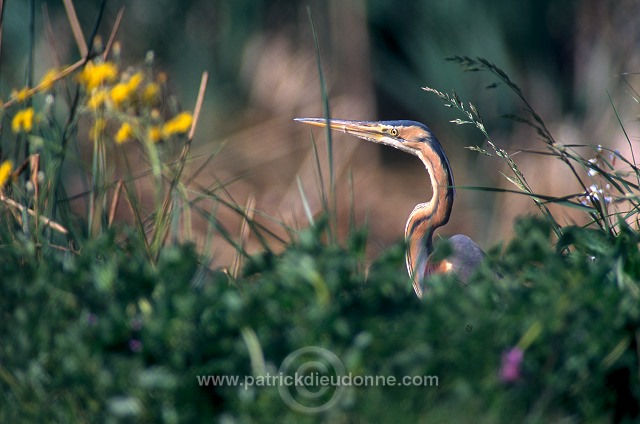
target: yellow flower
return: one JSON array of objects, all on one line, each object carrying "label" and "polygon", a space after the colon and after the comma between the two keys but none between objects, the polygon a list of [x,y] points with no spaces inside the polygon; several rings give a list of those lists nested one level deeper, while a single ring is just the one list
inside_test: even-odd
[{"label": "yellow flower", "polygon": [[33,127],[35,113],[34,112],[34,108],[31,107],[18,111],[12,120],[11,124],[13,133],[17,133],[22,132],[28,133],[32,131]]},{"label": "yellow flower", "polygon": [[91,109],[96,110],[100,108],[107,102],[109,97],[107,91],[103,89],[93,91],[87,102],[87,106]]},{"label": "yellow flower", "polygon": [[110,91],[110,96],[112,100],[116,107],[119,107],[130,95],[130,91],[126,83],[117,83]]},{"label": "yellow flower", "polygon": [[90,130],[89,135],[91,139],[94,139],[100,137],[103,133],[106,128],[107,123],[105,119],[101,118],[98,118]]},{"label": "yellow flower", "polygon": [[122,124],[120,128],[117,132],[115,136],[115,142],[118,144],[122,144],[128,141],[132,138],[133,134],[133,129],[132,125],[126,122]]},{"label": "yellow flower", "polygon": [[13,163],[9,160],[7,160],[0,164],[0,188],[5,187],[3,186],[7,183],[11,176],[11,172],[13,167]]},{"label": "yellow flower", "polygon": [[128,81],[119,83],[114,86],[111,90],[110,95],[113,102],[116,107],[118,107],[131,98],[136,91],[143,79],[143,75],[139,72],[130,77]]},{"label": "yellow flower", "polygon": [[12,98],[16,99],[18,102],[22,102],[27,99],[30,95],[30,91],[28,87],[25,87],[20,90],[13,90],[12,93]]},{"label": "yellow flower", "polygon": [[141,97],[143,103],[150,105],[155,105],[159,97],[160,89],[159,85],[155,83],[151,83],[146,85],[142,92]]},{"label": "yellow flower", "polygon": [[115,81],[118,75],[118,70],[116,65],[111,62],[107,62],[96,64],[93,62],[88,62],[78,76],[78,80],[84,85],[89,92],[105,83],[110,83]]},{"label": "yellow flower", "polygon": [[39,84],[40,87],[41,85],[42,90],[49,90],[53,85],[55,81],[59,74],[58,70],[54,69],[50,69],[43,77]]},{"label": "yellow flower", "polygon": [[148,129],[148,137],[152,142],[157,143],[162,139],[162,132],[159,126],[154,126]]},{"label": "yellow flower", "polygon": [[140,72],[136,72],[135,74],[131,76],[127,83],[132,91],[137,89],[142,81],[143,81],[143,74]]},{"label": "yellow flower", "polygon": [[193,119],[191,114],[187,112],[182,112],[170,120],[166,122],[163,126],[162,131],[164,137],[170,137],[171,135],[184,133],[190,130],[192,125]]}]

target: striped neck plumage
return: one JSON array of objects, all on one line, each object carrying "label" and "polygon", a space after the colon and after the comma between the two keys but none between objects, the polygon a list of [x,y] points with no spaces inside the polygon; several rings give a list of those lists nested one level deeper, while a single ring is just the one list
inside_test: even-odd
[{"label": "striped neck plumage", "polygon": [[423,148],[419,151],[417,156],[421,159],[425,166],[429,175],[433,194],[429,201],[417,205],[411,213],[405,229],[405,237],[407,241],[407,252],[406,259],[408,271],[412,277],[414,288],[419,297],[422,297],[423,280],[428,271],[426,267],[429,256],[433,250],[433,232],[439,227],[445,225],[448,221],[451,213],[455,192],[452,172],[449,163],[439,142],[434,137],[428,142],[423,144]]}]

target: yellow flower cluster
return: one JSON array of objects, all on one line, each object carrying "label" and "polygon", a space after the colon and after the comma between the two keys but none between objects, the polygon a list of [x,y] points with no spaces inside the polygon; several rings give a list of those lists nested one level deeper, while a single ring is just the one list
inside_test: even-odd
[{"label": "yellow flower cluster", "polygon": [[19,102],[23,102],[24,101],[29,97],[30,91],[28,87],[25,87],[20,90],[13,90],[11,95],[12,99],[14,99]]},{"label": "yellow flower cluster", "polygon": [[1,164],[0,165],[0,190],[8,182],[11,176],[12,168],[13,168],[13,164],[9,159]]},{"label": "yellow flower cluster", "polygon": [[160,86],[156,83],[153,82],[146,85],[141,94],[141,99],[144,104],[155,105],[159,98],[160,92]]},{"label": "yellow flower cluster", "polygon": [[78,81],[85,86],[88,92],[95,89],[106,83],[112,83],[118,78],[118,69],[116,65],[111,62],[98,63],[88,62],[83,69],[78,75]]},{"label": "yellow flower cluster", "polygon": [[131,124],[126,122],[121,125],[115,136],[115,141],[117,144],[121,144],[125,143],[133,138],[134,133],[133,128]]},{"label": "yellow flower cluster", "polygon": [[87,105],[90,109],[95,111],[102,108],[107,103],[109,99],[109,95],[106,89],[98,89],[93,91],[88,100]]},{"label": "yellow flower cluster", "polygon": [[34,119],[35,113],[33,108],[30,107],[25,109],[18,111],[12,120],[11,124],[13,133],[18,133],[23,132],[25,133],[29,133],[33,130]]},{"label": "yellow flower cluster", "polygon": [[[25,87],[19,90],[12,90],[11,94],[11,98],[12,102],[16,102],[20,103],[26,100],[37,92],[42,90],[43,91],[48,91],[53,85],[60,72],[55,69],[51,69],[45,74],[40,82],[37,86],[33,88]],[[2,104],[0,101],[0,105]]]},{"label": "yellow flower cluster", "polygon": [[[166,75],[162,73],[158,74],[155,81],[150,81],[142,71],[120,73],[117,65],[112,62],[88,61],[75,78],[84,88],[87,95],[86,108],[96,113],[94,124],[90,131],[91,138],[103,136],[111,120],[116,120],[120,125],[114,136],[115,143],[122,144],[135,139],[146,140],[156,143],[189,132],[193,124],[193,117],[189,112],[183,112],[166,121],[157,107],[162,97],[161,85],[166,82]],[[18,111],[10,122],[13,133],[31,133],[34,128],[37,116],[32,106]],[[52,69],[47,71],[36,88],[43,91],[50,90],[55,82],[62,77],[64,70]],[[14,90],[11,96],[13,102],[22,102],[34,94],[36,89],[25,88]]]},{"label": "yellow flower cluster", "polygon": [[51,69],[44,75],[39,84],[43,90],[47,91],[47,90],[51,89],[55,81],[59,74],[59,71],[56,69]]},{"label": "yellow flower cluster", "polygon": [[157,143],[162,140],[162,129],[158,126],[153,126],[149,128],[147,135],[148,139],[154,143]]},{"label": "yellow flower cluster", "polygon": [[[191,114],[187,112],[181,112],[173,118],[167,121],[162,125],[153,125],[148,128],[147,133],[147,137],[151,142],[156,143],[168,139],[173,136],[186,133],[190,130],[193,123],[193,118]],[[116,139],[117,143],[118,139]]]},{"label": "yellow flower cluster", "polygon": [[90,96],[86,106],[95,111],[105,107],[111,107],[115,109],[121,109],[124,105],[154,106],[160,98],[160,86],[155,82],[147,82],[141,90],[145,78],[142,72],[137,72],[130,76],[122,74],[122,80],[112,86],[108,86],[118,79],[118,71],[116,67],[108,62],[96,65],[90,61],[79,75],[78,79],[85,87]]},{"label": "yellow flower cluster", "polygon": [[114,86],[110,91],[110,97],[114,104],[116,108],[120,107],[126,102],[131,100],[139,87],[143,80],[143,76],[141,72],[137,72],[128,79],[128,81],[119,83]]},{"label": "yellow flower cluster", "polygon": [[[136,139],[145,140],[155,143],[169,139],[174,136],[186,133],[190,130],[193,123],[193,118],[191,114],[186,112],[180,113],[171,119],[164,121],[160,112],[157,108],[161,98],[161,86],[166,80],[165,74],[158,74],[156,81],[152,81],[141,71],[129,71],[120,73],[116,65],[110,62],[94,63],[89,61],[78,75],[78,80],[84,87],[87,94],[86,107],[96,113],[95,117],[96,121],[90,131],[90,136],[94,138],[104,135],[107,128],[107,120],[114,120],[120,123],[118,128],[113,137],[115,144],[122,144]],[[55,78],[56,74],[52,74],[51,79]]]},{"label": "yellow flower cluster", "polygon": [[188,132],[191,128],[193,120],[192,115],[187,112],[182,112],[176,116],[165,123],[162,128],[162,134],[164,138],[168,138],[173,135],[182,134]]}]

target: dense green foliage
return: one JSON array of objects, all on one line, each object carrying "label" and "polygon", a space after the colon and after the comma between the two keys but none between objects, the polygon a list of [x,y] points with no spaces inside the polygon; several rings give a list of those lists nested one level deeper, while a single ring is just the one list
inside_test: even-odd
[{"label": "dense green foliage", "polygon": [[[223,273],[203,272],[191,245],[164,247],[155,266],[146,257],[135,232],[128,233],[127,243],[117,243],[114,231],[86,244],[77,255],[21,241],[2,243],[0,258],[0,323],[3,340],[0,355],[1,422],[36,421],[45,416],[56,422],[201,422],[209,418],[246,422],[273,422],[278,418],[298,422],[340,421],[395,422],[399,416],[422,421],[461,422],[546,422],[567,417],[578,421],[601,422],[637,416],[639,399],[637,335],[640,330],[640,259],[638,234],[623,225],[617,238],[581,228],[564,228],[564,236],[554,247],[549,226],[540,220],[526,219],[517,223],[515,239],[501,252],[495,251],[467,288],[448,277],[434,277],[424,303],[416,299],[404,271],[401,245],[392,249],[374,263],[366,276],[362,269],[363,233],[355,234],[345,247],[323,243],[323,228],[307,230],[279,256],[262,255],[253,259],[239,280],[233,282]],[[304,346],[318,346],[335,353],[351,375],[438,376],[438,384],[427,387],[346,387],[333,407],[319,414],[304,414],[284,402],[277,387],[200,387],[197,376],[274,374],[286,356]],[[508,382],[498,377],[504,353],[516,346],[525,352],[518,374]],[[490,269],[500,269],[501,278]]]}]

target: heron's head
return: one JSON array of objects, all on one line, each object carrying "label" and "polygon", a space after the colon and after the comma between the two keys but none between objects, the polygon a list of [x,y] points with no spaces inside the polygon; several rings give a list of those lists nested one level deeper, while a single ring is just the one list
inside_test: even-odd
[{"label": "heron's head", "polygon": [[438,141],[427,126],[418,122],[405,120],[391,121],[361,121],[315,118],[295,118],[296,121],[316,126],[325,127],[328,125],[331,129],[341,131],[369,141],[390,146],[411,154],[418,156],[420,151],[424,152],[424,148],[428,146],[439,153],[443,150]]}]

